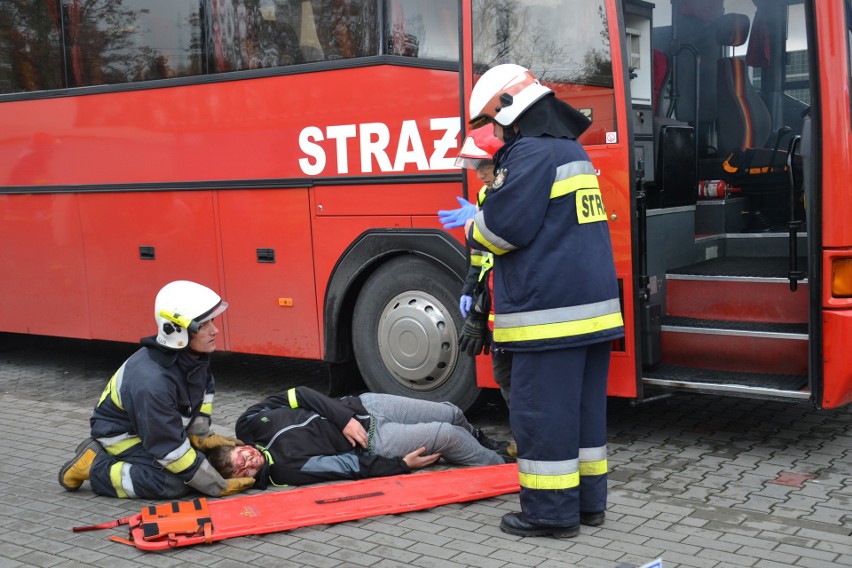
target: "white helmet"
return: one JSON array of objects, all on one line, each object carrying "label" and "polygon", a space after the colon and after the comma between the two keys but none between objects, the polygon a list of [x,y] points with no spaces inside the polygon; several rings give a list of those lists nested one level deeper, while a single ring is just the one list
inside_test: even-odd
[{"label": "white helmet", "polygon": [[471,117],[469,124],[472,129],[480,128],[492,120],[505,128],[517,120],[524,111],[541,98],[553,91],[540,83],[527,68],[514,64],[502,64],[491,69],[482,75],[472,90],[469,107]]},{"label": "white helmet", "polygon": [[221,300],[220,296],[207,287],[190,281],[178,280],[165,285],[158,293],[155,300],[155,317],[158,328],[156,340],[159,344],[172,349],[180,350],[186,348],[189,344],[189,332],[196,333],[199,329],[201,324],[218,316],[228,307],[228,303]]}]

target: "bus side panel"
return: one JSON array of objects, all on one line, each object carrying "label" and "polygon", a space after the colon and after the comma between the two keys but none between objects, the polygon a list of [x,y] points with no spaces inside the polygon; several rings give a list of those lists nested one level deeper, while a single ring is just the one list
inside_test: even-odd
[{"label": "bus side panel", "polygon": [[823,307],[823,396],[819,406],[829,408],[852,402],[852,387],[848,350],[852,336],[852,306],[848,298],[833,298],[832,293],[832,259],[850,259],[849,248],[852,244],[852,209],[850,205],[849,180],[852,175],[852,132],[850,110],[849,75],[839,70],[849,70],[847,35],[847,21],[843,2],[815,2],[817,36],[820,43],[819,69],[820,99],[818,103],[819,115],[822,125],[821,164],[815,163],[822,180],[822,221],[823,269],[822,287]]},{"label": "bus side panel", "polygon": [[[92,315],[91,338],[118,341],[137,342],[141,336],[156,334],[153,300],[161,287],[170,281],[184,279],[195,281],[216,290],[221,290],[217,249],[217,236],[211,191],[191,192],[139,192],[88,194],[79,199],[89,303]],[[140,247],[153,247],[153,259],[142,258]]]},{"label": "bus side panel", "polygon": [[82,338],[90,338],[91,331],[85,292],[84,257],[76,194],[54,194],[48,195],[28,194],[24,195],[0,195],[0,265],[6,273],[0,280],[0,297],[1,331]]},{"label": "bus side panel", "polygon": [[231,351],[311,359],[321,359],[312,244],[311,240],[308,189],[287,189],[283,190],[240,190],[220,191],[218,195],[222,240],[223,264],[228,267],[225,276],[225,292],[228,298],[236,298],[228,312],[228,332]]},{"label": "bus side panel", "polygon": [[852,402],[852,368],[849,364],[849,346],[852,342],[852,313],[847,310],[842,311],[826,310],[823,313],[824,344],[824,372],[826,379],[824,383],[821,405],[824,408],[832,408],[841,406]]}]

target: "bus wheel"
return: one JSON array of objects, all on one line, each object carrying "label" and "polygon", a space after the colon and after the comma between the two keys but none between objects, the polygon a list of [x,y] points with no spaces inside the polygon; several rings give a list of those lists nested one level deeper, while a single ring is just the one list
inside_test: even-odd
[{"label": "bus wheel", "polygon": [[435,401],[450,401],[465,410],[474,403],[480,392],[474,381],[472,358],[458,352],[459,329],[464,324],[455,305],[462,285],[452,274],[423,258],[407,254],[388,261],[370,276],[358,296],[353,315],[353,345],[357,364],[367,386],[372,391]]}]

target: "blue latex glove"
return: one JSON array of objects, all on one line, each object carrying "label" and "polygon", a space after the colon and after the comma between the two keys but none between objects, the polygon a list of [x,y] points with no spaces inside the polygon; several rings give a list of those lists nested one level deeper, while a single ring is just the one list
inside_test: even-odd
[{"label": "blue latex glove", "polygon": [[449,229],[464,226],[467,220],[473,218],[478,208],[472,203],[459,196],[455,197],[461,207],[453,210],[438,210],[439,219],[445,229]]},{"label": "blue latex glove", "polygon": [[459,305],[461,313],[463,317],[467,318],[470,309],[472,305],[473,300],[472,296],[468,295],[462,295],[460,299]]}]

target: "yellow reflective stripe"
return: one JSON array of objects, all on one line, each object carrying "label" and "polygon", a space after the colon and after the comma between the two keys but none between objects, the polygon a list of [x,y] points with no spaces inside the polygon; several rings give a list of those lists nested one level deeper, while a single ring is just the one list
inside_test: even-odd
[{"label": "yellow reflective stripe", "polygon": [[603,460],[590,462],[585,462],[581,461],[579,465],[579,474],[582,476],[593,476],[606,474],[608,471],[608,464],[606,459]]},{"label": "yellow reflective stripe", "polygon": [[204,403],[202,404],[200,409],[200,413],[208,416],[212,416],[213,410],[213,404],[212,402],[210,403]]},{"label": "yellow reflective stripe", "polygon": [[188,451],[183,456],[167,465],[164,467],[169,471],[173,473],[179,473],[191,467],[196,460],[197,456],[196,452],[191,446]]},{"label": "yellow reflective stripe", "polygon": [[476,267],[481,267],[483,264],[485,258],[486,258],[485,254],[479,253],[481,254],[476,254],[472,253],[470,258],[470,262],[471,266]]},{"label": "yellow reflective stripe", "polygon": [[623,322],[621,313],[614,313],[591,318],[572,321],[526,326],[503,328],[496,328],[493,332],[493,337],[496,342],[507,342],[530,341],[563,337],[571,337],[593,333],[622,326]]},{"label": "yellow reflective stripe", "polygon": [[117,385],[120,373],[122,373],[124,368],[123,364],[114,374],[108,382],[104,389],[98,402],[98,406],[100,406],[109,394],[112,403],[123,411],[125,410],[121,403],[120,398],[119,390]]},{"label": "yellow reflective stripe", "polygon": [[576,472],[568,474],[554,475],[547,475],[527,473],[519,473],[519,481],[521,486],[530,489],[543,489],[547,490],[562,489],[569,489],[579,486],[580,474]]},{"label": "yellow reflective stripe", "polygon": [[571,193],[580,189],[599,188],[596,174],[577,174],[566,179],[555,182],[552,186],[550,195],[550,199],[554,199]]},{"label": "yellow reflective stripe", "polygon": [[298,402],[296,396],[296,388],[292,388],[288,390],[288,397],[289,403],[291,408],[297,408],[299,407]]},{"label": "yellow reflective stripe", "polygon": [[494,254],[501,255],[509,250],[502,249],[488,241],[481,232],[475,222],[473,225],[473,239],[477,242],[481,244]]},{"label": "yellow reflective stripe", "polygon": [[128,496],[123,487],[122,482],[122,470],[125,463],[120,461],[113,464],[110,468],[110,481],[116,493],[118,498],[127,498]]},{"label": "yellow reflective stripe", "polygon": [[132,437],[110,445],[105,447],[105,449],[109,455],[116,456],[122,453],[128,449],[142,442],[140,437],[136,436],[137,437]]}]

